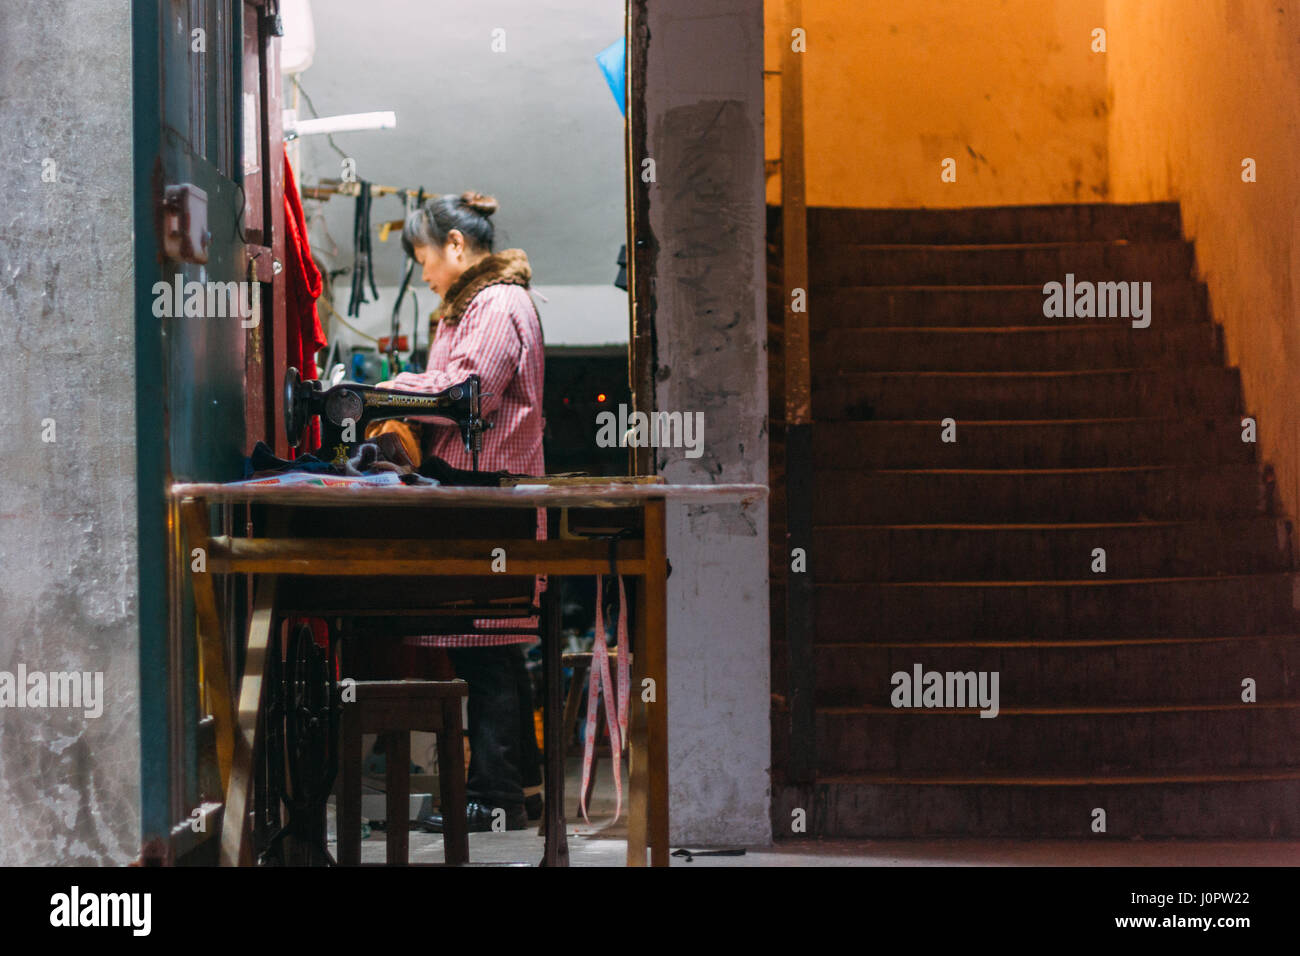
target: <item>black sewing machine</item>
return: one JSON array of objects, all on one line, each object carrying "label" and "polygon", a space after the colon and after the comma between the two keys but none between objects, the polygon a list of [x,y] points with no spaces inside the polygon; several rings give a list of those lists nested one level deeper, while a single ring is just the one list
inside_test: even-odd
[{"label": "black sewing machine", "polygon": [[383,389],[353,382],[343,382],[325,390],[320,380],[302,381],[297,368],[287,369],[284,382],[285,423],[289,444],[296,449],[313,416],[320,415],[322,436],[321,457],[331,457],[336,464],[353,456],[357,446],[364,442],[366,427],[375,421],[411,416],[428,416],[448,419],[459,427],[467,451],[471,454],[473,471],[477,471],[483,432],[493,425],[482,418],[480,382],[477,374],[436,394]]}]

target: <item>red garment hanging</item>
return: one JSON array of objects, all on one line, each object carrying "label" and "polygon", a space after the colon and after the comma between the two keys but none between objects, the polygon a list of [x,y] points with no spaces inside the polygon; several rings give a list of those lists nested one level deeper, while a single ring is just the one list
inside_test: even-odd
[{"label": "red garment hanging", "polygon": [[[317,314],[316,301],[323,289],[322,277],[313,260],[305,218],[298,190],[286,149],[284,153],[284,202],[286,278],[285,315],[288,342],[286,364],[297,368],[303,380],[319,378],[319,371],[315,362],[315,353],[328,344]],[[314,452],[320,447],[319,421],[313,420],[297,452],[303,454]]]}]

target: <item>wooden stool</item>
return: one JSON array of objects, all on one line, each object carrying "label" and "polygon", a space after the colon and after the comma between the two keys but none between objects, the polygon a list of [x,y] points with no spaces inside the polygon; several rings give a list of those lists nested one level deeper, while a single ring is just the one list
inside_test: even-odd
[{"label": "wooden stool", "polygon": [[342,866],[361,864],[361,828],[362,734],[375,733],[383,736],[386,756],[387,806],[386,861],[389,865],[409,863],[409,800],[410,730],[437,733],[442,809],[444,821],[444,859],[447,866],[468,863],[468,835],[462,705],[469,686],[462,680],[444,681],[355,681],[355,700],[341,703],[341,778],[337,807],[338,861]]},{"label": "wooden stool", "polygon": [[[592,665],[593,657],[592,652],[571,652],[563,654],[561,658],[562,666],[573,668],[573,673],[565,703],[562,724],[563,738],[567,757],[568,748],[576,733],[580,706],[586,690],[586,677]],[[590,805],[597,770],[601,756],[612,759],[608,741],[601,738],[605,735],[606,722],[603,701],[598,709],[595,731],[597,744],[593,749],[592,767],[586,795],[586,802]],[[602,693],[608,692],[608,688],[603,688]],[[614,663],[611,659],[611,672]],[[633,660],[629,654],[629,663]]]}]

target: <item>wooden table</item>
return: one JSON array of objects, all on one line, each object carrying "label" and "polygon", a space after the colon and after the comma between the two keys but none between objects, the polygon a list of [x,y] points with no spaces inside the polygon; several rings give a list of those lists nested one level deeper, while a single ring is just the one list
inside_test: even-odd
[{"label": "wooden table", "polygon": [[[665,503],[755,505],[767,497],[766,485],[666,485],[659,476],[638,478],[542,479],[509,487],[352,486],[348,487],[175,484],[170,490],[169,515],[178,557],[193,581],[203,702],[216,724],[217,760],[226,797],[220,848],[223,865],[253,864],[250,825],[254,756],[259,753],[266,663],[273,644],[278,576],[376,577],[395,575],[491,577],[499,539],[399,540],[351,537],[301,538],[272,533],[256,538],[210,534],[209,505],[257,504],[269,509],[344,508],[354,521],[370,509],[391,514],[393,508],[414,509],[428,518],[427,509],[562,509],[562,515],[594,509],[633,509],[640,516],[641,538],[618,541],[618,569],[634,587],[633,675],[629,719],[628,865],[650,865],[668,866],[667,641]],[[610,541],[560,536],[551,540],[510,540],[504,575],[599,575],[609,570]],[[559,641],[545,640],[546,694],[545,709],[547,848],[543,864],[567,865],[563,809],[563,742],[560,738]],[[226,677],[229,668],[213,574],[257,574],[256,593],[244,649],[245,664],[236,702]],[[646,678],[653,681],[654,701],[643,704],[641,689]],[[194,548],[204,548],[206,572],[196,571]],[[552,623],[558,626],[558,608],[551,602]]]}]

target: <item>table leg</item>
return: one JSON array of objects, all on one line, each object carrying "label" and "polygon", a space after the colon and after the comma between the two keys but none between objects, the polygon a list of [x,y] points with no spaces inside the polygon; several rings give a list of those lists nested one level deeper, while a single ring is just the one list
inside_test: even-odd
[{"label": "table leg", "polygon": [[409,847],[410,737],[409,731],[402,730],[385,733],[386,791],[386,862],[390,865],[409,864]]},{"label": "table leg", "polygon": [[220,860],[222,865],[249,866],[253,864],[252,830],[250,823],[254,778],[254,762],[260,752],[265,684],[263,677],[268,652],[280,653],[278,643],[274,643],[276,577],[267,574],[258,581],[253,612],[249,627],[244,673],[241,683],[238,713],[238,728],[234,740],[232,768],[223,817]]},{"label": "table leg", "polygon": [[438,741],[438,754],[440,775],[441,805],[444,822],[444,862],[449,865],[461,865],[469,862],[468,839],[468,825],[465,808],[467,800],[464,755],[464,732],[462,724],[461,698],[445,698],[441,704],[442,718]]},{"label": "table leg", "polygon": [[653,681],[655,700],[647,703],[649,792],[648,842],[652,866],[669,866],[669,795],[666,618],[666,583],[667,573],[665,513],[665,500],[649,500],[644,511],[644,537],[647,572],[645,579],[644,631],[645,675]]},{"label": "table leg", "polygon": [[362,731],[358,703],[343,704],[341,720],[341,763],[340,784],[336,808],[337,860],[340,865],[359,865],[361,861],[361,825],[362,769]]},{"label": "table leg", "polygon": [[632,579],[635,596],[636,615],[633,622],[631,683],[629,704],[628,749],[629,770],[627,866],[644,867],[647,863],[649,775],[646,705],[642,700],[642,688],[646,667],[646,646],[645,609],[647,588],[643,576]]},{"label": "table leg", "polygon": [[545,692],[544,707],[544,802],[545,846],[542,866],[569,866],[569,857],[564,811],[565,791],[565,753],[564,724],[561,717],[562,707],[561,638],[559,593],[561,578],[548,574],[547,590],[542,593],[542,632]]},{"label": "table leg", "polygon": [[[212,573],[205,571],[191,571],[190,578],[192,585],[197,622],[197,639],[202,672],[201,687],[203,694],[202,704],[213,715],[215,724],[217,761],[223,790],[229,785],[234,749],[234,719],[224,642]],[[203,499],[185,498],[179,508],[185,546],[180,558],[183,569],[192,569],[194,560],[193,549],[207,549],[209,538],[208,505]]]}]

